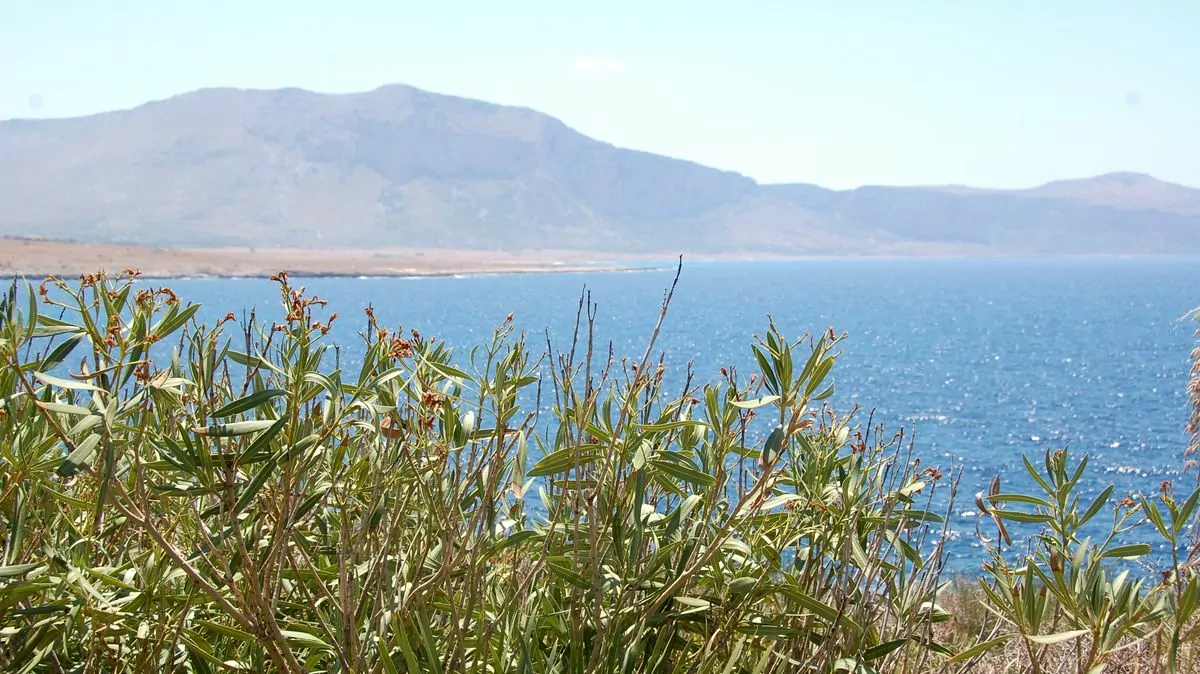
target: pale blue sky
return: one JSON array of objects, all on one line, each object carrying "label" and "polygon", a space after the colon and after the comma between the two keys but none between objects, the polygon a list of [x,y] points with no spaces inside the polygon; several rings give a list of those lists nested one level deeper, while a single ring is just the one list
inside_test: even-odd
[{"label": "pale blue sky", "polygon": [[558,1],[410,0],[280,1],[6,0],[0,21],[0,118],[72,116],[131,106],[202,87],[299,88],[346,93],[394,83],[543,110],[590,136],[617,144],[739,171],[764,182],[804,181],[831,186],[954,183],[1011,188],[1117,170],[1141,172],[1200,187],[1200,2],[1122,0],[805,2],[801,0],[722,2],[660,0]]}]

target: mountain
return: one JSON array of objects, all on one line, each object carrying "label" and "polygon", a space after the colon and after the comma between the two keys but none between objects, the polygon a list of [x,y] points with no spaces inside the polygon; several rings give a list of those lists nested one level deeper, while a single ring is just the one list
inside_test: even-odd
[{"label": "mountain", "polygon": [[586,137],[545,114],[393,85],[358,94],[326,95],[297,89],[267,90],[205,89],[127,110],[71,119],[0,121],[0,235],[159,245],[343,248],[438,247],[469,249],[581,249],[612,252],[772,252],[786,254],[848,254],[947,252],[996,253],[1200,253],[1200,191],[1132,173],[1053,183],[1027,190],[990,190],[965,187],[866,187],[838,192],[807,184],[761,185],[748,177],[682,160],[620,148]]}]

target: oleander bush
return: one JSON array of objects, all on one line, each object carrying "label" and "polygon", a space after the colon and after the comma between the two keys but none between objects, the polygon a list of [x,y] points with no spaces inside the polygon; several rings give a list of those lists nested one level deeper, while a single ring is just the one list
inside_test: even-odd
[{"label": "oleander bush", "polygon": [[[1152,495],[1079,497],[1087,462],[1060,450],[1025,464],[1040,492],[1005,493],[999,480],[975,500],[989,557],[973,579],[945,577],[943,548],[957,483],[949,467],[924,466],[904,437],[829,404],[840,336],[832,332],[789,339],[772,323],[749,345],[757,368],[746,376],[730,367],[708,382],[687,371],[669,375],[652,338],[643,353],[624,359],[593,343],[591,303],[581,301],[574,339],[562,349],[536,349],[506,320],[485,343],[463,353],[434,338],[390,328],[368,307],[353,368],[326,335],[337,314],[279,274],[281,310],[272,322],[230,314],[211,326],[196,320],[197,306],[129,273],[88,275],[74,285],[51,278],[37,290],[14,284],[0,307],[0,669],[21,672],[793,672],[1124,671],[1196,671],[1196,509],[1200,490],[1176,496],[1170,484]],[[1151,527],[1175,555],[1159,576],[1127,568],[1152,550],[1123,538],[1134,527]],[[1099,522],[1109,536],[1084,537]]]}]

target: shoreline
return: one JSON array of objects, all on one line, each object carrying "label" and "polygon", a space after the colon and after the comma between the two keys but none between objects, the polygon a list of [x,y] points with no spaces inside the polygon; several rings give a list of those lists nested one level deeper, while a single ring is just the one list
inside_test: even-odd
[{"label": "shoreline", "polygon": [[[326,272],[297,269],[284,269],[291,279],[408,279],[412,280],[442,278],[472,278],[484,276],[521,276],[546,274],[658,272],[667,270],[666,266],[626,266],[591,265],[585,266],[537,267],[524,268],[409,271],[388,273]],[[143,280],[267,280],[274,272],[258,274],[160,273],[142,272],[137,277]],[[8,279],[43,279],[51,275],[66,280],[81,274],[22,272],[6,273]],[[104,269],[111,274],[116,272]]]},{"label": "shoreline", "polygon": [[138,269],[144,278],[167,279],[198,278],[229,279],[264,279],[282,270],[295,277],[357,278],[362,277],[397,278],[419,278],[508,274],[605,272],[644,270],[647,266],[601,261],[602,255],[579,251],[531,251],[527,252],[427,249],[331,250],[273,248],[193,248],[84,243],[58,240],[0,237],[0,277],[32,279],[51,275],[66,278],[104,270],[113,275],[127,268]]},{"label": "shoreline", "polygon": [[[386,279],[412,280],[446,278],[473,278],[487,276],[522,276],[548,274],[660,272],[668,269],[663,266],[629,267],[596,265],[594,266],[570,266],[520,269],[516,268],[499,270],[489,269],[472,270],[411,272],[390,274],[382,273],[369,274],[329,272],[315,272],[303,270],[286,270],[291,279],[354,279],[363,280]],[[194,274],[163,275],[142,273],[138,278],[145,280],[266,280],[268,275],[216,275]]]},{"label": "shoreline", "polygon": [[[505,251],[426,249],[345,250],[157,247],[133,245],[87,243],[46,239],[0,237],[0,277],[34,279],[50,275],[66,278],[103,270],[114,274],[125,268],[139,269],[143,278],[164,279],[265,279],[283,269],[296,278],[439,278],[463,276],[653,271],[675,268],[679,253],[621,253],[569,250]],[[1164,254],[1003,254],[989,251],[919,248],[864,254],[837,254],[825,255],[733,252],[729,253],[683,253],[684,264],[820,262],[979,261],[1197,260],[1197,256]]]}]

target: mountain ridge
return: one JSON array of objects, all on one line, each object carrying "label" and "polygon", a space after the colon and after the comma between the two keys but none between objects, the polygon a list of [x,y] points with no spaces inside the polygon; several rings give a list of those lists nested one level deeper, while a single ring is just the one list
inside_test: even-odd
[{"label": "mountain ridge", "polygon": [[624,251],[768,252],[796,254],[886,254],[914,246],[977,249],[1003,254],[1107,254],[1200,252],[1200,190],[1125,171],[1013,190],[953,186],[866,186],[840,191],[806,183],[769,184],[691,161],[623,148],[580,134],[561,120],[524,107],[500,105],[398,85],[386,85],[365,93],[323,94],[300,89],[201,89],[124,110],[74,118],[0,121],[0,203],[0,235],[171,245],[283,246],[361,248],[407,246],[515,250],[554,248]]}]

